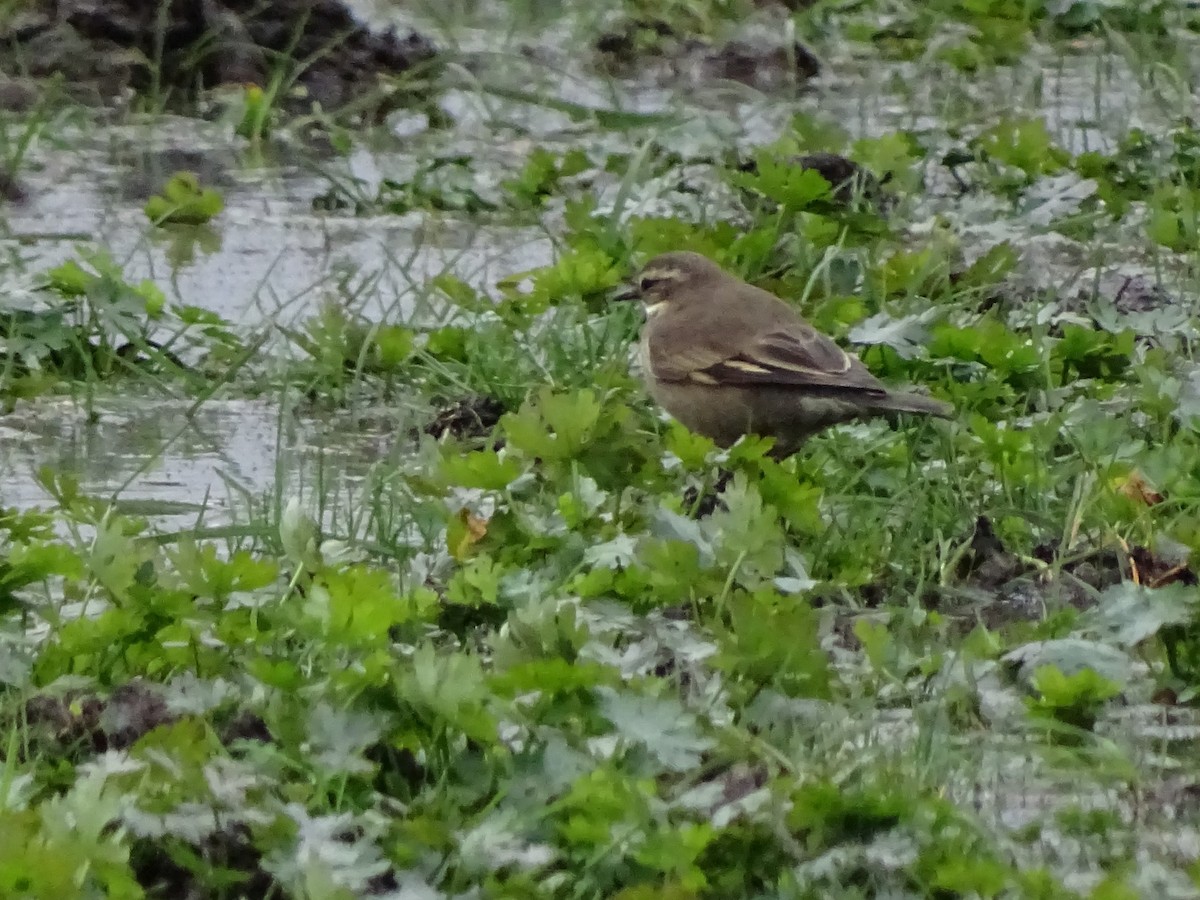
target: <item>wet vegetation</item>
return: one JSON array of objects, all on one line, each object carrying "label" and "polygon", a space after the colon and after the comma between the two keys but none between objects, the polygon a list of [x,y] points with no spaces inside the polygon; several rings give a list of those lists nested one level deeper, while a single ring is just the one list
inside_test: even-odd
[{"label": "wet vegetation", "polygon": [[[1179,2],[627,0],[608,5],[570,2],[328,3],[0,3],[0,390],[5,494],[0,498],[0,897],[161,898],[539,897],[650,900],[803,897],[1192,897],[1200,893],[1200,598],[1192,555],[1200,546],[1200,130],[1191,116],[1199,76],[1200,10]],[[723,451],[665,418],[646,397],[632,360],[640,313],[609,298],[641,261],[676,248],[698,251],[790,301],[892,385],[916,384],[956,406],[955,421],[852,424],[827,431],[782,463],[754,438]]]}]

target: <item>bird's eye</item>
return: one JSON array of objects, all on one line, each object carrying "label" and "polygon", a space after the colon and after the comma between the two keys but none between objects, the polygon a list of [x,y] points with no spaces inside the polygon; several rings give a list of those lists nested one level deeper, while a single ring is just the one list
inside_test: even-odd
[{"label": "bird's eye", "polygon": [[654,286],[663,280],[660,278],[644,276],[640,280],[639,287],[640,291],[644,293],[650,291]]}]

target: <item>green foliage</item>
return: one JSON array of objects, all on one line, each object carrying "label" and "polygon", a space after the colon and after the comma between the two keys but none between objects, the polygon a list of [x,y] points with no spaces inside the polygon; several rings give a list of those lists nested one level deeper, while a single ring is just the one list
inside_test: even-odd
[{"label": "green foliage", "polygon": [[602,251],[584,248],[561,255],[553,265],[534,272],[532,292],[520,300],[529,312],[537,312],[550,306],[572,300],[600,298],[620,283],[623,274],[612,259]]},{"label": "green foliage", "polygon": [[619,56],[630,57],[645,54],[657,54],[676,47],[686,39],[711,37],[730,23],[742,19],[752,11],[752,6],[742,0],[623,0],[619,6],[621,15],[612,34],[626,38],[615,49]]},{"label": "green foliage", "polygon": [[[768,686],[788,696],[826,698],[830,696],[831,675],[827,656],[820,646],[818,620],[815,613],[801,598],[779,596],[770,591],[760,591],[754,594],[739,594],[729,601],[729,626],[717,633],[723,652],[718,661],[719,667],[733,678],[746,680],[757,689]],[[781,641],[779,635],[791,635],[791,640]]]},{"label": "green foliage", "polygon": [[1032,715],[1036,718],[1048,719],[1080,729],[1091,730],[1102,705],[1120,693],[1121,687],[1088,667],[1068,676],[1054,666],[1041,666],[1033,675],[1033,687],[1038,696],[1027,701]]},{"label": "green foliage", "polygon": [[177,172],[164,184],[161,194],[152,195],[144,206],[145,215],[156,225],[178,224],[183,225],[201,225],[207,223],[224,209],[224,199],[216,190],[201,187],[197,174],[190,172]]},{"label": "green foliage", "polygon": [[637,432],[632,409],[612,397],[601,397],[593,390],[558,392],[543,386],[515,413],[508,413],[501,419],[500,427],[510,446],[529,459],[536,458],[551,478],[560,477],[578,464],[604,487],[624,482],[650,452],[644,440]]},{"label": "green foliage", "polygon": [[543,148],[538,147],[530,154],[523,168],[517,176],[502,183],[502,187],[512,196],[514,205],[535,207],[544,205],[547,200],[560,190],[562,181],[590,169],[590,161],[583,151],[576,149],[567,152],[560,157]]},{"label": "green foliage", "polygon": [[753,173],[739,173],[730,177],[736,185],[752,191],[778,204],[785,213],[794,213],[805,210],[830,194],[831,186],[827,180],[815,171],[801,168],[789,162],[764,157],[757,159],[757,170]]},{"label": "green foliage", "polygon": [[1149,239],[1176,252],[1194,252],[1200,248],[1200,227],[1198,218],[1197,191],[1187,187],[1175,185],[1166,185],[1155,190],[1149,199],[1150,215],[1146,226]]},{"label": "green foliage", "polygon": [[328,302],[298,328],[286,327],[280,328],[290,341],[307,355],[309,363],[305,373],[307,377],[327,390],[344,392],[367,375],[381,377],[390,383],[399,379],[406,371],[406,365],[416,348],[415,332],[401,325],[377,323],[355,314],[338,304]]},{"label": "green foliage", "polygon": [[1041,175],[1052,174],[1061,170],[1069,160],[1069,155],[1055,144],[1044,120],[1040,118],[1004,120],[981,133],[975,140],[973,146],[984,159],[1001,163],[1019,169],[1028,184]]},{"label": "green foliage", "polygon": [[280,112],[275,104],[277,85],[273,85],[271,90],[266,91],[255,83],[243,86],[242,99],[242,115],[234,129],[236,134],[252,141],[261,141],[270,133]]},{"label": "green foliage", "polygon": [[104,251],[81,251],[79,255],[45,272],[36,303],[26,303],[12,297],[0,316],[2,388],[8,396],[30,396],[53,388],[64,382],[96,382],[139,373],[153,375],[166,371],[194,387],[207,380],[193,377],[191,365],[222,357],[241,349],[241,341],[223,319],[199,307],[169,303],[161,288],[149,279],[130,284],[121,267]]}]

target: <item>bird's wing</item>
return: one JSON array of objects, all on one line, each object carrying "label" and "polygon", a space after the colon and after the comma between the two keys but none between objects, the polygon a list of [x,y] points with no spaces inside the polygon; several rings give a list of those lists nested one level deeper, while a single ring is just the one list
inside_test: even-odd
[{"label": "bird's wing", "polygon": [[825,388],[836,391],[864,392],[884,396],[887,392],[885,386],[874,377],[857,358],[845,352],[833,341],[801,320],[760,333],[741,335],[739,340],[727,333],[705,342],[685,342],[686,349],[663,353],[661,346],[650,345],[650,361],[653,374],[661,380],[742,386],[765,385]]}]

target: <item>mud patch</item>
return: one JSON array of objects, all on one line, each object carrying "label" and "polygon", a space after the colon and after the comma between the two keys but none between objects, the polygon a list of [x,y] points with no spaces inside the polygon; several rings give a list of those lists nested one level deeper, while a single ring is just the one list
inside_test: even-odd
[{"label": "mud patch", "polygon": [[1178,305],[1180,300],[1173,295],[1161,284],[1142,274],[1127,275],[1120,273],[1112,273],[1105,278],[1102,277],[1097,296],[1107,299],[1118,312],[1125,314],[1152,312],[1167,307]]},{"label": "mud patch", "polygon": [[142,840],[134,842],[130,862],[138,882],[150,896],[192,898],[210,895],[203,877],[210,872],[219,871],[232,893],[244,898],[266,898],[277,895],[278,887],[273,878],[260,868],[261,854],[254,848],[249,830],[241,826],[217,833],[190,848],[190,853],[170,855],[162,851],[161,843],[154,840]]},{"label": "mud patch", "polygon": [[1194,586],[1198,580],[1186,562],[1138,545],[1094,549],[1072,554],[1070,558],[1058,559],[1058,545],[1048,543],[1037,546],[1029,557],[1023,558],[1006,549],[987,516],[978,517],[971,540],[955,567],[959,592],[966,591],[971,603],[963,605],[962,597],[931,595],[926,605],[950,616],[962,617],[964,630],[969,631],[977,621],[992,630],[1016,623],[1041,621],[1059,609],[1071,608],[1081,611],[1094,607],[1100,591],[1127,580],[1155,589],[1176,582]]},{"label": "mud patch", "polygon": [[[129,749],[154,728],[177,721],[180,717],[170,710],[162,688],[155,684],[135,680],[117,688],[108,696],[84,692],[70,692],[61,696],[46,694],[34,696],[25,704],[24,719],[30,730],[30,745],[44,750],[53,747],[61,753],[76,751],[101,753]],[[218,718],[217,733],[223,745],[228,746],[236,742],[271,743],[274,738],[264,720],[248,709],[238,709]]]},{"label": "mud patch", "polygon": [[442,409],[421,431],[439,440],[454,439],[464,440],[484,438],[490,434],[507,409],[498,399],[488,396],[477,395],[464,398]]},{"label": "mud patch", "polygon": [[222,745],[228,746],[239,741],[260,743],[265,744],[273,742],[274,738],[264,720],[259,716],[246,710],[238,712],[218,730]]},{"label": "mud patch", "polygon": [[0,172],[0,202],[21,202],[26,199],[26,193],[24,189],[17,181],[14,176]]},{"label": "mud patch", "polygon": [[745,41],[731,41],[718,49],[704,54],[702,72],[704,77],[729,80],[757,87],[768,86],[782,79],[793,78],[804,81],[814,78],[821,73],[821,63],[812,51],[797,41],[790,46],[761,48]]},{"label": "mud patch", "polygon": [[816,55],[799,41],[786,44],[731,40],[717,46],[686,34],[686,28],[659,18],[626,19],[599,36],[593,44],[600,68],[612,74],[649,62],[660,65],[667,77],[685,77],[695,82],[728,80],[763,89],[794,81],[803,82],[820,75],[822,65]]},{"label": "mud patch", "polygon": [[60,697],[44,695],[31,698],[25,705],[25,719],[32,732],[41,741],[30,741],[33,746],[43,742],[66,749],[73,747],[92,750],[99,753],[130,748],[141,737],[155,728],[174,720],[158,687],[135,681],[118,687],[108,699],[97,695],[71,694]]},{"label": "mud patch", "polygon": [[337,0],[274,0],[264,3],[253,0],[171,0],[164,4],[127,0],[38,0],[0,25],[0,70],[13,76],[62,77],[69,85],[93,87],[102,98],[113,99],[129,90],[160,95],[173,105],[194,101],[198,91],[224,84],[255,84],[265,87],[279,74],[283,74],[284,106],[306,110],[318,104],[325,109],[336,109],[379,93],[379,107],[387,107],[379,76],[406,74],[435,60],[435,49],[429,40],[414,32],[401,36],[390,30],[380,33],[369,31]]},{"label": "mud patch", "polygon": [[701,493],[702,487],[694,485],[687,488],[683,496],[683,508],[692,518],[699,519],[705,518],[713,514],[719,507],[723,506],[722,495],[734,477],[734,472],[728,469],[720,468],[713,484]]},{"label": "mud patch", "polygon": [[[1163,339],[1191,329],[1189,304],[1155,277],[1147,273],[1105,269],[1082,271],[1067,290],[1040,285],[1028,274],[1014,276],[982,289],[978,311],[998,310],[1007,315],[1026,317],[1033,311],[1041,320],[1050,323],[1050,335],[1062,336],[1064,324],[1089,323],[1093,327],[1115,333],[1131,329],[1141,342],[1153,346]],[[960,269],[950,274],[951,284],[958,285],[968,270]]]},{"label": "mud patch", "polygon": [[956,576],[963,581],[971,580],[984,589],[995,589],[1014,579],[1027,570],[1028,566],[1006,551],[1000,538],[996,535],[990,519],[981,515],[977,518],[970,544],[958,562]]}]

